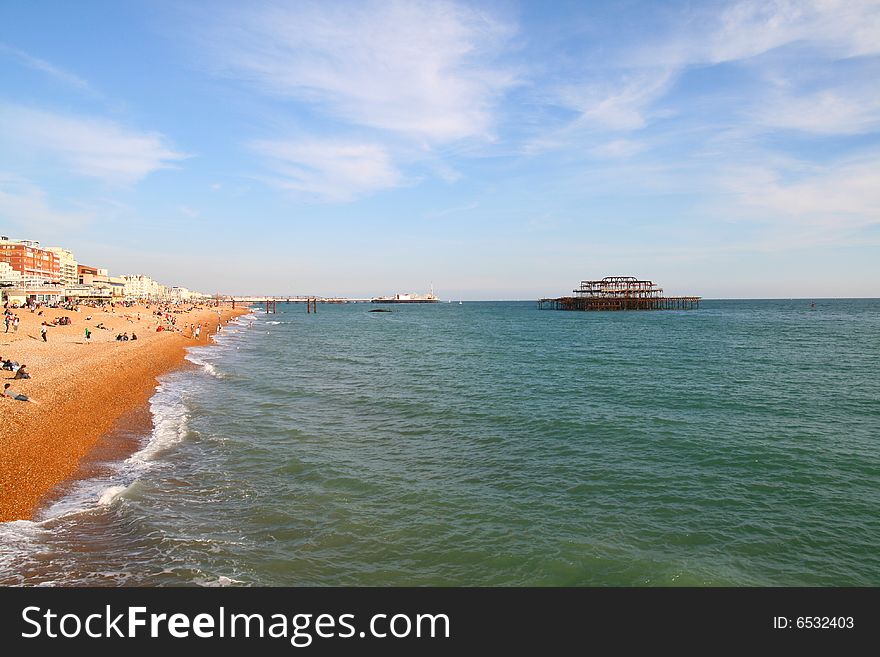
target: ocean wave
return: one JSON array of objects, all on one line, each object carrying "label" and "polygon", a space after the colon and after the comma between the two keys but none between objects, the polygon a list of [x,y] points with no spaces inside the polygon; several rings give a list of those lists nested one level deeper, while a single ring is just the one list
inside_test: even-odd
[{"label": "ocean wave", "polygon": [[129,486],[118,485],[116,486],[112,486],[106,489],[101,495],[97,502],[98,506],[108,506],[114,501],[123,493],[129,489]]},{"label": "ocean wave", "polygon": [[26,558],[40,542],[45,530],[36,522],[25,520],[0,523],[0,544],[3,548],[0,552],[0,585],[8,585],[23,584],[25,577],[20,573],[22,560]]},{"label": "ocean wave", "polygon": [[203,367],[204,371],[210,375],[216,378],[223,378],[223,375],[216,369],[214,365],[209,362],[204,362]]},{"label": "ocean wave", "polygon": [[75,583],[83,585],[108,584],[123,585],[130,579],[131,573],[97,571],[87,575],[69,567],[78,562],[77,556],[66,553],[65,547],[81,528],[110,521],[107,516],[136,509],[127,504],[119,509],[115,508],[134,494],[147,471],[155,467],[165,453],[190,435],[189,423],[190,413],[186,401],[187,379],[192,373],[178,372],[165,377],[149,402],[153,421],[152,431],[139,436],[140,449],[123,461],[101,463],[100,474],[87,479],[75,479],[65,483],[60,497],[38,511],[33,521],[23,520],[0,523],[0,585],[65,585]]},{"label": "ocean wave", "polygon": [[166,382],[159,386],[155,395],[150,401],[150,407],[153,418],[153,430],[149,442],[140,450],[127,459],[126,463],[141,463],[155,460],[158,456],[186,438],[189,432],[189,412],[183,398],[183,389],[177,385],[170,384]]},{"label": "ocean wave", "polygon": [[200,357],[192,352],[195,350],[190,350],[185,357],[189,362],[202,367],[203,371],[212,377],[220,379],[225,378],[225,374],[218,370],[213,363]]},{"label": "ocean wave", "polygon": [[195,578],[191,581],[198,586],[205,587],[226,587],[244,584],[244,582],[233,578],[221,575],[215,579],[210,579],[202,577]]}]

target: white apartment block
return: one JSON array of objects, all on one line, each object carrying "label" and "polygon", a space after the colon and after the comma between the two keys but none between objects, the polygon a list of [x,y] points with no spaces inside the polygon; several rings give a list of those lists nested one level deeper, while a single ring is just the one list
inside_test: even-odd
[{"label": "white apartment block", "polygon": [[150,277],[145,275],[126,275],[121,277],[125,283],[125,296],[130,298],[159,299],[163,297],[165,287]]},{"label": "white apartment block", "polygon": [[65,285],[77,286],[79,282],[77,266],[77,262],[72,252],[61,247],[49,247],[45,250],[55,253],[58,256],[60,268],[61,283]]},{"label": "white apartment block", "polygon": [[17,286],[22,285],[22,276],[20,272],[12,268],[10,264],[6,262],[0,262],[0,285],[8,285]]}]

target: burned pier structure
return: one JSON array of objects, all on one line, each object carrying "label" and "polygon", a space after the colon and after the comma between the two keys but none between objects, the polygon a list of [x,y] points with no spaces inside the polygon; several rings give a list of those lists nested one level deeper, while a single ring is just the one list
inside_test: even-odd
[{"label": "burned pier structure", "polygon": [[699,308],[700,296],[664,296],[662,288],[650,280],[642,280],[629,276],[609,276],[599,280],[582,280],[578,289],[573,290],[574,296],[554,298],[546,298],[538,300],[539,309],[597,311],[634,310],[687,310]]}]

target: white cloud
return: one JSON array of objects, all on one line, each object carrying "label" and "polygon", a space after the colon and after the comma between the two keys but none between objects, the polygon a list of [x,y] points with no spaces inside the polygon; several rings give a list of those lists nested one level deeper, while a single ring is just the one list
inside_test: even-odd
[{"label": "white cloud", "polygon": [[10,104],[0,104],[0,139],[27,156],[43,156],[61,161],[71,173],[119,184],[131,184],[160,169],[172,167],[188,155],[173,150],[164,137],[157,133],[139,132],[105,119],[62,114]]},{"label": "white cloud", "polygon": [[709,32],[705,47],[705,57],[712,62],[730,61],[755,56],[783,46],[799,42],[834,50],[840,56],[848,57],[880,53],[880,5],[873,0],[774,0],[750,0],[734,4],[722,13],[720,30]]},{"label": "white cloud", "polygon": [[594,128],[603,128],[615,130],[638,130],[647,124],[646,111],[657,99],[665,94],[674,80],[673,72],[666,70],[657,70],[644,72],[628,76],[619,84],[611,88],[607,85],[592,85],[564,90],[562,96],[566,105],[580,112],[579,124]]},{"label": "white cloud", "polygon": [[76,75],[58,67],[42,59],[33,56],[19,49],[13,47],[6,44],[0,43],[0,53],[6,52],[22,64],[34,70],[39,71],[60,82],[84,92],[95,93],[87,81]]},{"label": "white cloud", "polygon": [[181,205],[176,209],[183,215],[190,219],[196,219],[201,217],[201,210],[192,207],[187,205]]},{"label": "white cloud", "polygon": [[257,141],[252,144],[253,149],[268,158],[275,171],[279,176],[270,181],[276,186],[324,202],[348,201],[369,193],[398,186],[401,182],[401,175],[395,168],[389,155],[383,147],[378,144],[309,139],[284,141]]},{"label": "white cloud", "polygon": [[623,159],[631,157],[643,151],[646,147],[644,143],[631,140],[621,139],[604,143],[593,150],[599,156],[616,159]]},{"label": "white cloud", "polygon": [[229,17],[211,33],[212,56],[227,74],[248,79],[269,93],[304,101],[341,120],[435,143],[470,137],[490,137],[493,127],[493,105],[497,98],[516,82],[513,74],[491,62],[512,33],[512,28],[481,11],[447,2],[373,0],[369,2],[273,4],[253,7]]},{"label": "white cloud", "polygon": [[50,206],[45,191],[37,185],[15,176],[5,175],[0,172],[0,216],[11,224],[20,226],[22,230],[40,228],[84,227],[94,220],[94,215],[88,212],[59,210]]},{"label": "white cloud", "polygon": [[[841,86],[801,92],[792,86],[797,74],[810,78],[805,71],[812,62],[880,55],[880,4],[875,0],[749,0],[730,3],[719,13],[717,6],[701,7],[676,15],[673,24],[681,26],[636,44],[622,42],[619,53],[612,58],[614,66],[602,68],[605,79],[593,79],[595,62],[586,59],[580,82],[555,89],[555,99],[563,106],[578,113],[578,117],[563,128],[533,141],[539,148],[563,145],[575,133],[600,129],[631,131],[643,129],[658,115],[657,104],[689,68],[749,60],[783,47],[798,48],[799,57],[775,63],[778,68],[771,77],[768,66],[755,66],[752,73],[757,79],[775,77],[776,86],[758,99],[749,94],[735,98],[728,108],[745,107],[756,124],[828,134],[854,134],[876,128],[880,116],[880,97],[873,81],[868,90]],[[608,70],[617,74],[607,78]]]},{"label": "white cloud", "polygon": [[752,117],[755,121],[764,126],[797,130],[810,133],[831,135],[836,134],[850,135],[868,133],[880,127],[880,87],[875,86],[866,90],[849,88],[835,90],[827,89],[819,92],[800,95],[783,94],[774,99],[759,104]]},{"label": "white cloud", "polygon": [[543,130],[541,134],[528,140],[522,149],[525,154],[534,154],[573,147],[581,151],[587,150],[601,157],[627,157],[644,150],[645,145],[626,139],[618,139],[602,143],[591,143],[604,138],[607,131],[619,133],[634,132],[647,126],[651,118],[661,115],[651,106],[665,94],[674,82],[674,73],[668,70],[646,70],[625,75],[615,83],[582,82],[558,87],[550,93],[553,102],[577,113],[576,117],[560,126],[552,126]]},{"label": "white cloud", "polygon": [[440,178],[446,182],[451,184],[456,182],[461,179],[462,175],[460,171],[449,165],[441,162],[432,165],[431,170]]},{"label": "white cloud", "polygon": [[846,57],[880,54],[880,5],[874,0],[745,0],[731,3],[719,13],[714,6],[702,7],[680,18],[682,29],[677,33],[659,40],[650,41],[633,53],[636,65],[651,66],[662,65],[680,67],[703,64],[714,64],[749,59],[786,46],[798,45],[825,51],[829,56]]},{"label": "white cloud", "polygon": [[758,217],[772,222],[833,228],[856,228],[880,224],[880,158],[873,158],[837,163],[828,166],[755,167],[726,172],[720,184],[722,188],[733,193],[745,216]]}]

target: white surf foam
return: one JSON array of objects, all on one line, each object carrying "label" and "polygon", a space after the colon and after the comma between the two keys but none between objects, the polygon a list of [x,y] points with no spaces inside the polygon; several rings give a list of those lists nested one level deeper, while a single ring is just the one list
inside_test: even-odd
[{"label": "white surf foam", "polygon": [[[189,411],[185,401],[186,377],[193,374],[179,371],[164,379],[149,402],[153,420],[153,431],[143,437],[144,445],[123,462],[102,464],[101,473],[98,477],[68,482],[64,496],[40,511],[34,521],[16,521],[0,523],[0,584],[26,584],[25,575],[28,565],[33,565],[35,556],[54,544],[53,535],[64,532],[77,515],[99,513],[124,499],[137,488],[139,480],[150,468],[154,467],[164,453],[185,439],[189,432]],[[58,584],[64,584],[65,580],[62,576]]]},{"label": "white surf foam", "polygon": [[106,489],[101,495],[97,502],[98,506],[108,506],[129,488],[128,486],[116,485],[118,486],[112,486]]},{"label": "white surf foam", "polygon": [[225,576],[220,576],[215,580],[211,580],[204,578],[194,578],[193,583],[199,586],[206,587],[225,587],[243,584],[244,582]]},{"label": "white surf foam", "polygon": [[40,541],[45,530],[37,522],[23,520],[0,523],[0,543],[3,547],[0,551],[0,582],[6,584],[23,583],[23,577],[19,573],[21,560],[26,557]]},{"label": "white surf foam", "polygon": [[150,401],[150,406],[153,419],[153,430],[149,442],[140,450],[127,459],[126,463],[140,463],[152,461],[162,453],[184,439],[189,431],[189,415],[187,407],[183,399],[182,389],[178,386],[164,382]]},{"label": "white surf foam", "polygon": [[202,367],[203,371],[212,377],[220,379],[225,378],[225,375],[210,361],[200,356],[201,351],[197,353],[192,349],[188,351],[188,352],[185,358],[190,362]]}]

